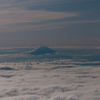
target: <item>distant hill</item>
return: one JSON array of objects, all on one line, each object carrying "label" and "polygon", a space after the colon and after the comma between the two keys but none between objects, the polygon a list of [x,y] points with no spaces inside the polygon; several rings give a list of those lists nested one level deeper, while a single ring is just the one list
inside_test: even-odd
[{"label": "distant hill", "polygon": [[50,53],[53,54],[51,53],[57,52],[45,46],[41,46],[41,47],[32,52],[29,53],[32,55],[38,55]]}]

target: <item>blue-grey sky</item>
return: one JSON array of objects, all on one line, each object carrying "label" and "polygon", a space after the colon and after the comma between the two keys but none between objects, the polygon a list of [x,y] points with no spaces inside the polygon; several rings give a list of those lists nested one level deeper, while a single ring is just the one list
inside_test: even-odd
[{"label": "blue-grey sky", "polygon": [[51,45],[70,46],[100,46],[100,0],[1,0],[0,3],[0,46],[21,46],[40,45],[38,44],[47,45]]}]

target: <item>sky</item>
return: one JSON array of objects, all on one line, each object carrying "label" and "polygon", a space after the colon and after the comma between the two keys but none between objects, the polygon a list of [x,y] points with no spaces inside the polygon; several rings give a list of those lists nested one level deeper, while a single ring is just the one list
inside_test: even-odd
[{"label": "sky", "polygon": [[41,45],[60,46],[100,46],[100,0],[1,0],[0,3],[0,45],[1,47],[10,46],[25,46],[38,45],[43,44]]}]

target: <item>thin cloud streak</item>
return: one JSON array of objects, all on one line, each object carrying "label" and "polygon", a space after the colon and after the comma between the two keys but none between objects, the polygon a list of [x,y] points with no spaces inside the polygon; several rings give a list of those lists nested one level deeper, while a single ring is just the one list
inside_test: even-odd
[{"label": "thin cloud streak", "polygon": [[[0,8],[6,8],[0,10],[0,23],[1,21],[0,26],[0,32],[7,32],[22,31],[20,32],[25,31],[38,31],[42,30],[57,29],[65,27],[70,24],[74,24],[89,23],[93,23],[100,22],[100,20],[80,21],[71,21],[59,22],[61,21],[55,22],[51,22],[40,24],[25,24],[24,26],[24,23],[38,23],[48,21],[54,21],[60,19],[76,17],[80,16],[80,13],[76,12],[57,12],[41,10],[30,10],[22,9],[23,6],[23,8],[25,7],[32,4],[34,6],[36,3],[37,5],[50,3],[56,2],[61,0],[52,1],[54,0],[48,0],[48,2],[45,0],[28,0],[30,1],[24,0],[25,1],[17,0],[10,0],[9,2],[6,0],[5,0],[1,2],[0,1],[1,5],[0,3]],[[64,1],[64,0],[61,2],[83,2],[84,0],[72,0],[68,1],[70,0]],[[6,9],[7,8],[5,7],[9,7],[9,9]],[[89,1],[91,0],[87,0]],[[19,25],[16,25],[17,24]]]},{"label": "thin cloud streak", "polygon": [[67,25],[76,24],[81,24],[85,23],[83,24],[88,23],[99,23],[100,21],[100,20],[89,20],[91,21],[87,20],[89,21],[76,21],[62,22],[55,22],[51,23],[37,24],[33,24],[32,26],[31,22],[28,26],[28,24],[23,24],[22,26],[22,23],[17,24],[19,25],[15,24],[14,26],[14,24],[5,26],[1,26],[0,29],[1,32],[10,32],[19,31],[24,32],[29,31],[27,32],[32,31],[39,31],[44,30],[57,29],[63,28],[69,26]]},{"label": "thin cloud streak", "polygon": [[[67,18],[75,17],[80,15],[79,13],[75,12],[53,12],[41,10],[30,10],[14,9],[9,9],[7,10],[1,10],[0,13],[1,17],[0,15],[0,23],[1,21],[0,26],[0,32],[8,32],[19,31],[28,29],[28,30],[32,28],[32,31],[35,27],[36,28],[35,31],[37,28],[36,29],[37,25],[20,25],[20,23],[32,23],[32,22],[34,23],[47,21],[54,20],[62,19]],[[13,25],[15,24],[19,24],[17,27]],[[38,26],[41,27],[41,24]],[[48,28],[51,29],[51,28],[52,27]],[[57,27],[56,25],[55,27]],[[43,29],[43,26],[42,27]]]},{"label": "thin cloud streak", "polygon": [[32,22],[40,22],[48,20],[53,20],[67,18],[72,17],[79,16],[79,14],[75,12],[51,12],[40,10],[28,11],[22,10],[18,11],[20,10],[12,11],[8,11],[10,10],[6,11],[0,11],[1,17],[0,15],[0,20],[1,24],[0,25],[14,24],[17,23]]},{"label": "thin cloud streak", "polygon": [[[93,46],[93,43],[91,42],[93,39],[87,39],[90,40],[86,42],[85,43],[86,39],[76,39],[76,38],[81,37],[86,37],[91,38],[91,37],[95,38],[100,37],[99,30],[100,32],[99,26],[100,22],[100,18],[99,9],[100,9],[98,0],[51,0],[25,0],[2,0],[4,1],[0,1],[0,34],[1,42],[2,46],[8,43],[8,45],[14,45],[14,46],[22,43],[22,45],[30,44],[29,45],[37,42],[38,44],[41,43],[45,44],[44,40],[45,42],[46,40],[47,45],[54,45],[54,43],[58,45],[87,45],[87,43],[91,45],[92,44]],[[100,43],[98,38],[98,42],[97,39],[94,39],[94,43],[95,45]],[[51,42],[51,39],[49,40],[50,37],[53,38]],[[74,37],[75,39],[70,39]],[[35,42],[30,42],[33,41]],[[34,37],[34,41],[33,39]]]},{"label": "thin cloud streak", "polygon": [[61,2],[65,3],[63,2],[70,3],[77,2],[81,2],[94,1],[98,1],[96,0],[61,0],[63,1],[59,0],[47,0],[49,1],[45,0],[27,0],[29,1],[25,0],[8,0],[10,1],[6,0],[2,0],[4,1],[0,1],[0,6],[5,5],[6,3],[6,5],[10,4],[12,8],[13,7],[16,7],[14,6],[18,7],[18,6],[22,8],[20,5],[27,6],[27,5],[31,5],[32,3],[33,7],[35,5],[41,5],[53,3],[57,3],[56,4],[61,1]]}]

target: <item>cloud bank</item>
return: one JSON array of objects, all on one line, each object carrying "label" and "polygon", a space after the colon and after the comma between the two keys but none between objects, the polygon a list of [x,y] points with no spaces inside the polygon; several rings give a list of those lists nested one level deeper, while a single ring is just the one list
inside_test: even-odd
[{"label": "cloud bank", "polygon": [[[95,67],[91,65],[92,66],[87,65],[81,66],[81,64],[94,63],[98,63],[100,64],[100,62],[86,62],[88,61],[82,62],[75,62],[71,60],[66,59],[62,60],[56,60],[49,62],[31,62],[5,63],[0,63],[0,67],[2,68],[6,66],[10,67],[8,68],[13,68],[13,70],[1,70],[0,68],[0,90],[1,88],[0,95],[0,100],[85,100],[96,100],[100,99],[100,73],[99,75],[100,71],[99,65],[95,66]],[[66,67],[68,66],[74,66],[72,67]]]}]

